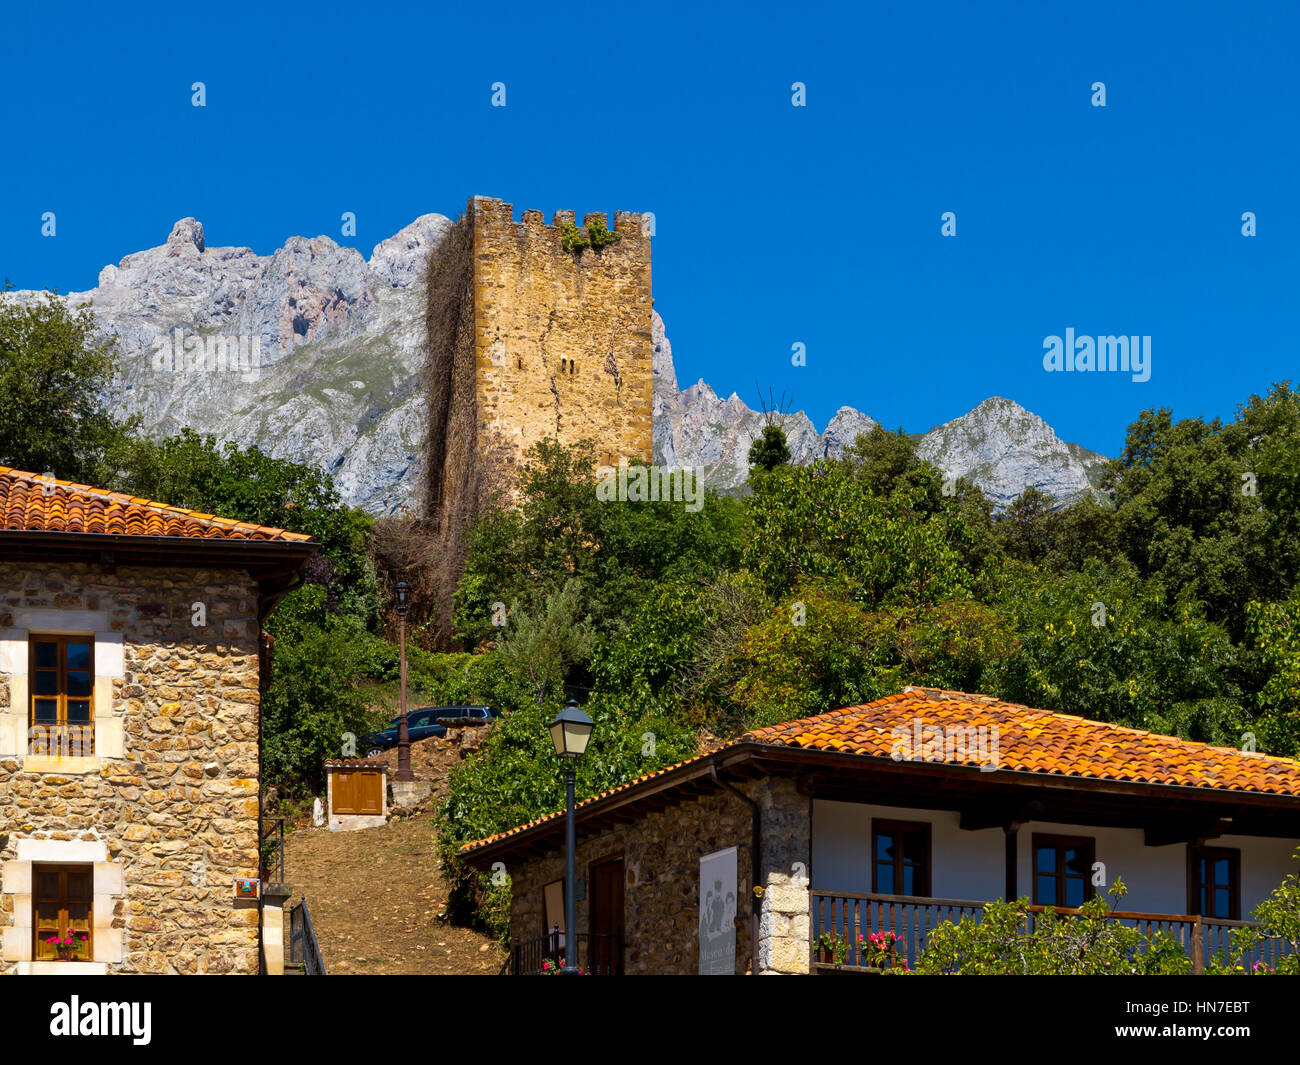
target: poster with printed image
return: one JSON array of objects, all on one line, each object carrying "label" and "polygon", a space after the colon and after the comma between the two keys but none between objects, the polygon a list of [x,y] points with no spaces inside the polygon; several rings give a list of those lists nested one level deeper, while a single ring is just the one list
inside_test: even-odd
[{"label": "poster with printed image", "polygon": [[737,848],[731,848],[702,856],[700,860],[699,895],[700,905],[699,940],[699,975],[734,975],[736,950],[735,918],[737,913],[738,875]]}]

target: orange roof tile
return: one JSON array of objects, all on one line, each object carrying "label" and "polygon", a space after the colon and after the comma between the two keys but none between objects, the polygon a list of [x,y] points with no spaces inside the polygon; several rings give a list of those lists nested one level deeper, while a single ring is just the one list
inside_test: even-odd
[{"label": "orange roof tile", "polygon": [[204,539],[312,542],[308,535],[237,521],[144,499],[0,466],[0,531],[33,531]]},{"label": "orange roof tile", "polygon": [[[750,742],[780,748],[825,751],[892,760],[937,761],[976,768],[988,762],[1001,770],[1300,797],[1300,761],[1209,745],[998,700],[986,695],[909,687],[902,692],[874,702],[755,730],[719,750]],[[579,809],[690,764],[707,762],[711,753],[653,772],[578,803]],[[461,853],[468,853],[564,816],[561,811],[461,847]],[[985,729],[982,747],[977,733]]]},{"label": "orange roof tile", "polygon": [[[862,755],[928,761],[975,766],[990,762],[1001,770],[1048,773],[1089,778],[1294,795],[1300,795],[1300,764],[1294,760],[1210,745],[1006,702],[985,695],[908,687],[904,692],[867,704],[757,730],[744,738],[760,743],[811,750],[841,750]],[[982,747],[977,732],[985,729]],[[976,734],[957,732],[974,728]]]}]

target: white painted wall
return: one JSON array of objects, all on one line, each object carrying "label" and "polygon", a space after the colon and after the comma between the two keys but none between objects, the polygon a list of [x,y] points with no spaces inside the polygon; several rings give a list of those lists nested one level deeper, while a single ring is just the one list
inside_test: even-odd
[{"label": "white painted wall", "polygon": [[[871,892],[871,818],[930,822],[932,837],[931,891],[934,897],[978,901],[1002,898],[1005,889],[1004,836],[1001,829],[961,831],[958,811],[934,811],[814,799],[812,818],[811,886],[815,890]],[[1186,913],[1186,845],[1146,847],[1141,829],[1121,829],[1034,821],[1021,826],[1018,837],[1018,892],[1032,898],[1032,835],[1036,833],[1093,837],[1097,861],[1104,863],[1107,884],[1122,877],[1129,891],[1116,908],[1132,911],[1178,914]],[[1290,859],[1300,841],[1242,836],[1222,836],[1209,845],[1241,850],[1242,916],[1248,918],[1250,909],[1269,895],[1297,865]]]}]

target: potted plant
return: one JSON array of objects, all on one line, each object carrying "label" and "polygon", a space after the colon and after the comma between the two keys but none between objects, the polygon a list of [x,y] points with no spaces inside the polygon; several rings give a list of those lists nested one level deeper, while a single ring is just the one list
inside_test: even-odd
[{"label": "potted plant", "polygon": [[45,942],[56,950],[58,959],[62,961],[69,961],[74,960],[88,939],[88,933],[77,932],[72,929],[68,929],[64,936],[55,935],[47,938]]},{"label": "potted plant", "polygon": [[847,939],[843,936],[832,932],[823,932],[818,938],[817,942],[818,954],[818,961],[822,963],[830,962],[837,968],[841,967],[846,962],[848,947]]},{"label": "potted plant", "polygon": [[866,936],[859,935],[859,949],[865,966],[882,971],[896,967],[905,971],[909,968],[904,962],[901,966],[897,946],[902,937],[891,931],[880,931]]}]

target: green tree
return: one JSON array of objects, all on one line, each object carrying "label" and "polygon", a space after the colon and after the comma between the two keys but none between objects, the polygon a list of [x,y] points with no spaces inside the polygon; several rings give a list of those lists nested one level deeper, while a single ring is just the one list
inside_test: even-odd
[{"label": "green tree", "polygon": [[323,759],[341,756],[343,735],[350,732],[360,741],[385,721],[386,711],[372,707],[368,686],[396,677],[397,649],[378,635],[382,597],[368,552],[371,518],[342,504],[330,478],[313,467],[269,457],[255,447],[244,449],[184,429],[177,436],[160,440],[135,437],[118,440],[105,454],[105,466],[113,471],[106,487],[223,517],[309,534],[321,543],[320,553],[306,565],[303,585],[285,596],[265,624],[275,640],[271,684],[262,703],[265,780],[287,797],[319,792],[324,785]]},{"label": "green tree", "polygon": [[995,533],[1003,554],[1010,558],[1036,564],[1042,562],[1055,547],[1060,519],[1054,511],[1056,501],[1033,486],[1028,486],[1006,509],[994,525]]},{"label": "green tree", "polygon": [[783,429],[776,425],[766,425],[759,437],[752,442],[748,454],[749,467],[765,471],[770,471],[789,462],[791,455]]},{"label": "green tree", "polygon": [[1258,732],[1261,746],[1275,754],[1293,757],[1300,753],[1300,594],[1293,594],[1290,599],[1277,603],[1247,603],[1247,634],[1260,656],[1266,671],[1257,699],[1259,713]]},{"label": "green tree", "polygon": [[[73,312],[54,291],[28,303],[0,302],[0,464],[35,473],[51,473],[57,478],[101,485],[104,457],[138,426],[138,419],[118,419],[111,411],[111,393],[118,371],[113,341],[96,338],[93,314],[87,306]],[[6,281],[4,292],[14,287]]]},{"label": "green tree", "polygon": [[744,503],[750,519],[741,562],[758,577],[774,600],[786,599],[797,585],[812,582],[825,589],[842,588],[842,598],[870,606],[899,602],[932,602],[968,596],[971,582],[942,522],[917,520],[911,500],[904,494],[881,499],[843,462],[820,462],[810,466],[781,466],[764,476]]},{"label": "green tree", "polygon": [[296,604],[282,616],[278,610],[274,618],[280,631],[274,646],[272,683],[262,701],[264,779],[287,797],[323,792],[325,758],[341,757],[344,733],[352,733],[359,743],[384,723],[387,713],[372,708],[361,687],[373,642],[383,642],[363,629],[352,619],[339,619],[327,614],[325,588],[310,584],[292,593]]},{"label": "green tree", "polygon": [[1014,702],[1191,739],[1234,746],[1249,720],[1231,676],[1238,656],[1225,631],[1205,618],[1199,603],[1186,595],[1174,599],[1155,581],[1142,581],[1129,564],[1108,567],[1093,561],[1081,571],[1053,574],[1014,565],[1004,569],[995,608],[1018,638],[1015,652],[989,663],[986,690]]},{"label": "green tree", "polygon": [[851,445],[845,449],[844,459],[853,468],[855,475],[865,482],[874,493],[881,496],[889,496],[899,489],[915,486],[917,476],[926,464],[916,457],[916,443],[900,429],[892,433],[877,423],[868,432],[859,434]]},{"label": "green tree", "polygon": [[543,609],[534,616],[518,605],[511,614],[509,633],[500,644],[499,651],[504,663],[534,692],[538,704],[542,705],[551,691],[561,689],[572,667],[589,659],[595,636],[582,610],[580,581],[570,579],[562,589],[547,596]]},{"label": "green tree", "polygon": [[[457,919],[491,916],[494,923],[488,926],[498,935],[507,935],[508,908],[501,905],[501,891],[493,892],[489,879],[466,868],[458,855],[460,845],[564,809],[564,775],[547,728],[559,709],[558,701],[526,704],[496,723],[475,756],[460,763],[450,773],[448,796],[436,818],[442,867],[452,886],[449,910]],[[696,755],[696,734],[663,704],[607,692],[593,695],[583,707],[596,725],[586,754],[577,764],[577,793],[579,800],[615,787],[633,778]]]},{"label": "green tree", "polygon": [[1296,506],[1300,484],[1300,397],[1284,382],[1264,397],[1252,397],[1229,425],[1197,418],[1174,421],[1169,410],[1144,411],[1129,429],[1124,451],[1107,472],[1106,485],[1114,490],[1117,538],[1143,576],[1157,578],[1173,595],[1186,592],[1205,604],[1207,617],[1224,623],[1236,639],[1243,635],[1245,602],[1285,599],[1294,585],[1299,561],[1295,547],[1300,521]]},{"label": "green tree", "polygon": [[875,700],[911,684],[977,691],[987,662],[1008,653],[1013,642],[999,618],[986,607],[969,600],[920,605],[900,605],[871,611],[809,588],[749,629],[729,671],[736,678],[731,694],[749,725],[764,726]]}]

